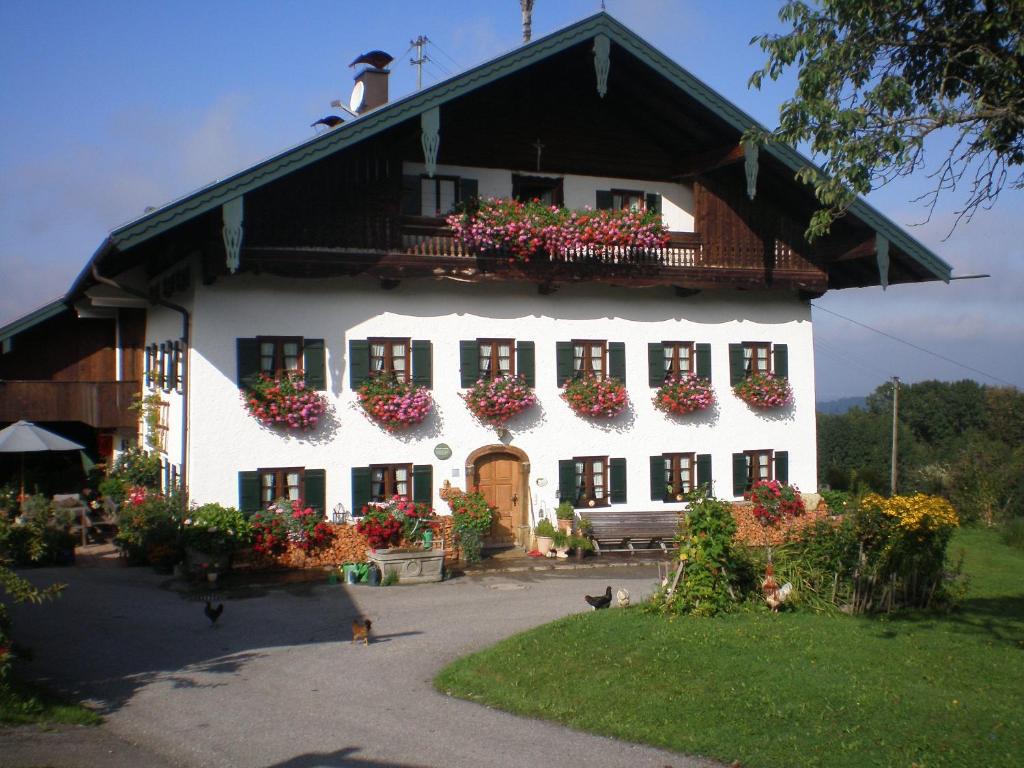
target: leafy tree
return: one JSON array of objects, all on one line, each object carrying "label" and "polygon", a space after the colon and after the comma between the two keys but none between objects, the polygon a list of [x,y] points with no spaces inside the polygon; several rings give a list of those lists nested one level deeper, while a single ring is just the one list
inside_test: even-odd
[{"label": "leafy tree", "polygon": [[[876,492],[887,493],[890,488],[892,415],[854,408],[845,414],[817,414],[819,477],[833,489],[854,491],[863,486]],[[920,463],[922,449],[907,426],[900,424],[898,438],[899,464],[903,467]],[[904,491],[907,479],[902,472],[897,475],[900,488]]]},{"label": "leafy tree", "polygon": [[[986,389],[981,385],[969,379],[955,382],[926,381],[900,387],[898,412],[900,422],[908,426],[918,440],[941,453],[947,453],[966,431],[984,429],[988,420],[986,413]],[[882,384],[867,399],[868,411],[891,418],[892,408],[892,388],[890,384]]]},{"label": "leafy tree", "polygon": [[787,0],[778,16],[793,27],[783,35],[763,35],[753,38],[769,56],[766,65],[751,76],[750,83],[759,89],[765,76],[775,80],[789,67],[797,67],[798,82],[794,98],[781,105],[779,126],[768,137],[753,132],[748,138],[779,140],[788,144],[808,143],[815,158],[823,158],[824,176],[812,167],[800,170],[798,178],[813,185],[821,208],[813,215],[806,235],[811,238],[827,233],[833,220],[843,214],[856,197],[925,166],[925,149],[948,139],[943,159],[930,173],[934,189],[922,196],[930,215],[941,193],[953,190],[964,181],[968,185],[967,200],[956,221],[992,204],[1005,184],[1024,189],[1024,174],[1014,170],[1024,163],[1024,0],[819,0],[814,6],[803,0]]}]

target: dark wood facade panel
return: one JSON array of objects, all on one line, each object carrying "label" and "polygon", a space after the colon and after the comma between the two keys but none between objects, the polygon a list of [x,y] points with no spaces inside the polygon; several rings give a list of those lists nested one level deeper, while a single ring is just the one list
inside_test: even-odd
[{"label": "dark wood facade panel", "polygon": [[119,339],[121,347],[121,370],[118,378],[129,381],[141,381],[144,373],[144,356],[146,317],[146,312],[142,309],[120,309],[119,314]]},{"label": "dark wood facade panel", "polygon": [[21,419],[42,422],[80,422],[96,428],[131,427],[137,425],[137,415],[129,409],[134,399],[141,391],[140,381],[104,382],[45,381],[6,381],[0,382],[0,422],[12,422]]},{"label": "dark wood facade panel", "polygon": [[0,356],[0,379],[71,381],[102,381],[115,379],[115,319],[79,319],[70,309],[17,335],[13,340],[12,351]]}]

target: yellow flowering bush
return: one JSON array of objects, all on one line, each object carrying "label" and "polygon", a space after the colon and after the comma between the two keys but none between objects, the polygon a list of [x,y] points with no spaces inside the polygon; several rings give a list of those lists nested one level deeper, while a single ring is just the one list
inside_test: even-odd
[{"label": "yellow flowering bush", "polygon": [[882,513],[891,518],[903,531],[920,533],[931,532],[936,533],[959,526],[958,514],[945,498],[918,493],[911,496],[895,496],[887,499],[872,492],[863,498],[864,506],[877,507]]}]

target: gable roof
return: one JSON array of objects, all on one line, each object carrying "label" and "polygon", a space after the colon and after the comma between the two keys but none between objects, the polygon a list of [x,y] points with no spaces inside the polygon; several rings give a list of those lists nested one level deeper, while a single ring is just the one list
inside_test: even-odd
[{"label": "gable roof", "polygon": [[[80,289],[89,277],[91,266],[112,250],[124,250],[140,244],[180,224],[288,174],[382,132],[435,107],[439,107],[601,33],[655,71],[741,134],[752,127],[762,128],[756,120],[606,13],[601,12],[422,90],[379,107],[347,123],[165,205],[112,231],[74,282],[71,293]],[[857,198],[848,211],[891,242],[931,276],[949,282],[952,267],[863,200]],[[813,163],[789,146],[773,143],[761,149],[794,172]]]}]

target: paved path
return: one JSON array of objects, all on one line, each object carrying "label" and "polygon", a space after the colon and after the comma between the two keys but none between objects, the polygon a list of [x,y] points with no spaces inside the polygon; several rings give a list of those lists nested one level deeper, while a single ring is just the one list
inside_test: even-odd
[{"label": "paved path", "polygon": [[[429,766],[463,768],[546,765],[565,766],[655,768],[713,765],[679,755],[579,733],[549,723],[525,719],[440,695],[429,681],[448,662],[512,634],[588,607],[581,596],[601,592],[608,583],[639,597],[653,588],[655,569],[622,567],[571,572],[503,573],[468,576],[437,584],[380,588],[312,583],[229,591],[221,621],[211,629],[195,596],[171,588],[169,579],[140,568],[50,569],[22,572],[38,585],[60,579],[70,585],[61,599],[42,608],[19,606],[14,617],[19,638],[34,649],[29,674],[98,704],[108,719],[101,731],[124,747],[152,753],[146,766],[300,768],[355,766]],[[81,765],[132,765],[93,760],[85,748],[59,757],[44,751],[45,739],[28,740],[39,748],[26,750],[25,730],[0,728],[0,766],[47,765],[64,768]],[[374,619],[374,636],[369,647],[350,644],[350,621],[358,615]]]}]

